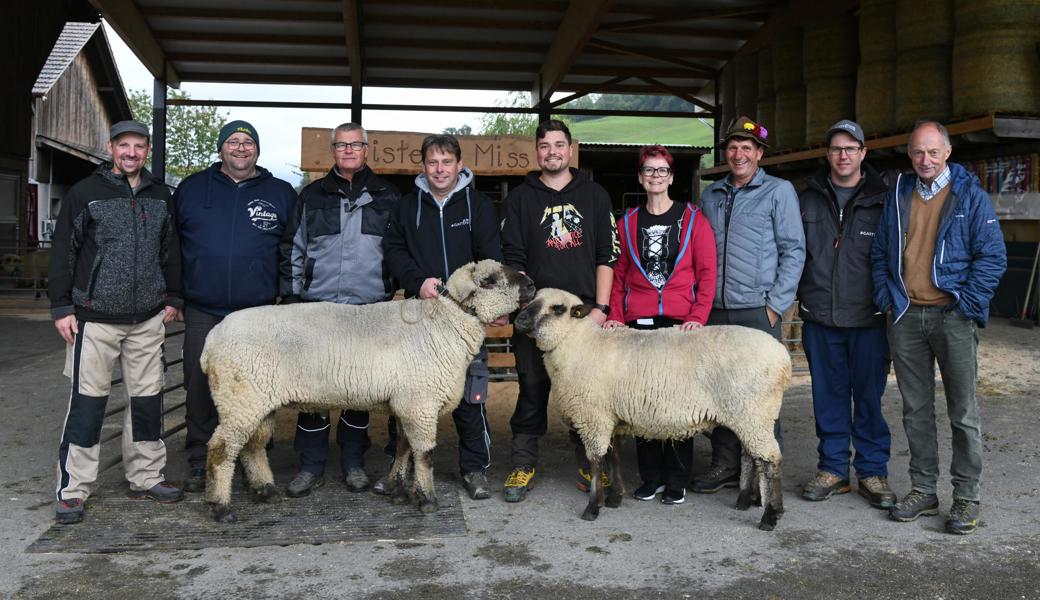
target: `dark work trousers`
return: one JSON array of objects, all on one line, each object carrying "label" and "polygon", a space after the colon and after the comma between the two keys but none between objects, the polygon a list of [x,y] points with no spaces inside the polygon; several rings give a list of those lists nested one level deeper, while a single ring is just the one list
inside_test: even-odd
[{"label": "dark work trousers", "polygon": [[[489,429],[487,423],[485,403],[469,403],[464,398],[452,413],[452,417],[459,437],[458,448],[460,474],[464,475],[471,472],[485,472],[491,462],[490,449],[491,442]],[[396,453],[396,420],[392,415],[388,422],[390,437],[385,450],[389,456],[394,457]]]},{"label": "dark work trousers", "polygon": [[[297,428],[294,440],[294,448],[299,456],[301,471],[308,471],[320,476],[324,473],[329,451],[329,436],[331,425],[328,413],[306,413],[302,412],[298,415]],[[369,415],[367,411],[344,410],[340,414],[337,424],[336,441],[340,448],[340,464],[344,475],[349,469],[364,468],[364,454],[372,446],[368,435]]]},{"label": "dark work trousers", "polygon": [[[684,489],[689,479],[689,470],[693,457],[693,438],[688,438],[681,440],[652,440],[636,437],[636,451],[639,473],[643,483],[664,484],[668,489],[679,490]],[[664,317],[652,318],[653,324],[641,324],[634,320],[627,323],[627,326],[633,329],[652,330],[680,325],[681,321]]]},{"label": "dark work trousers", "polygon": [[537,348],[533,339],[518,332],[514,332],[511,343],[515,355],[519,391],[514,413],[510,420],[512,439],[511,461],[514,467],[534,467],[538,460],[538,441],[547,431],[547,409],[551,383],[543,361],[543,353]]},{"label": "dark work trousers", "polygon": [[201,370],[200,359],[208,333],[224,319],[220,316],[213,315],[188,304],[184,308],[185,331],[182,349],[183,357],[183,380],[186,393],[185,406],[186,435],[185,444],[190,469],[205,468],[207,456],[207,445],[218,424],[218,414],[211,396],[207,377]]},{"label": "dark work trousers", "polygon": [[[890,430],[882,413],[882,400],[890,364],[886,331],[884,327],[832,327],[806,321],[803,326],[802,338],[810,370],[818,447],[818,470],[829,472],[844,479],[848,479],[850,457],[859,480],[874,476],[887,477],[891,442]],[[856,454],[851,456],[850,443]]]},{"label": "dark work trousers", "polygon": [[[782,316],[778,318],[775,326],[770,325],[765,306],[756,308],[740,309],[712,309],[707,325],[738,325],[760,330],[774,336],[777,340],[781,340],[782,332]],[[711,465],[716,466],[722,466],[739,472],[742,449],[740,441],[730,429],[719,426],[714,429],[710,436],[712,447],[712,456]],[[783,445],[781,428],[779,418],[774,425],[774,432],[782,451]]]}]

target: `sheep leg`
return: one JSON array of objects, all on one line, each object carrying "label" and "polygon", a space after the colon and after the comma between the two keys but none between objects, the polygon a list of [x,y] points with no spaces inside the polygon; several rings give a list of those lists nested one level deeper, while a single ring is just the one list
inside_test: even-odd
[{"label": "sheep leg", "polygon": [[433,472],[432,461],[433,449],[420,453],[414,451],[413,456],[415,468],[414,494],[417,500],[419,509],[422,513],[427,514],[437,511],[439,509],[433,486]]},{"label": "sheep leg", "polygon": [[222,424],[219,424],[214,433],[208,445],[207,468],[206,499],[211,505],[211,515],[217,522],[228,523],[234,522],[235,518],[231,508],[231,488],[235,467],[235,462],[243,443],[233,439],[237,436]]},{"label": "sheep leg", "polygon": [[762,460],[763,478],[763,498],[764,512],[758,528],[765,531],[773,531],[784,511],[782,493],[782,466],[780,461],[774,461]]},{"label": "sheep leg", "polygon": [[604,491],[601,481],[602,463],[603,455],[589,456],[591,483],[590,481],[589,502],[580,518],[589,521],[594,521],[598,517],[600,509],[604,502]]},{"label": "sheep leg", "polygon": [[410,445],[401,425],[401,419],[397,418],[397,448],[395,460],[388,476],[388,480],[390,487],[390,499],[392,503],[401,505],[410,503],[409,493],[411,486],[410,480],[413,476],[414,468],[412,464],[413,456]]},{"label": "sheep leg", "polygon": [[266,447],[273,435],[274,425],[273,413],[265,419],[250,438],[243,448],[240,457],[246,477],[253,494],[254,499],[266,503],[278,503],[281,499],[280,493],[274,484],[274,480],[267,456]]},{"label": "sheep leg", "polygon": [[607,470],[609,478],[612,483],[611,487],[606,490],[605,506],[611,508],[616,508],[620,507],[625,490],[620,467],[621,438],[615,436],[612,438],[611,447],[607,454]]},{"label": "sheep leg", "polygon": [[740,477],[739,492],[735,508],[742,511],[748,510],[752,504],[760,502],[760,493],[758,483],[755,477],[755,463],[752,457],[745,451],[741,458],[741,470]]},{"label": "sheep leg", "polygon": [[412,486],[412,494],[418,503],[419,509],[424,513],[431,513],[438,509],[433,484],[434,479],[433,475],[432,456],[436,445],[437,413],[428,414],[414,415],[409,418],[402,418],[399,414],[398,419],[403,434],[402,438],[406,440],[411,451],[414,474]]}]

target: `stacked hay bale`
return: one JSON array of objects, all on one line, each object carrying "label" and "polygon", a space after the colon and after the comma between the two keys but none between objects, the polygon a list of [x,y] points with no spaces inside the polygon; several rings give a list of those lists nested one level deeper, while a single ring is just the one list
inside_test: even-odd
[{"label": "stacked hay bale", "polygon": [[[763,124],[771,133],[775,127],[776,105],[772,53],[771,48],[764,48],[757,53],[758,86],[758,98],[755,115],[756,122]],[[771,139],[770,143],[776,141]]]},{"label": "stacked hay bale", "polygon": [[899,128],[909,128],[919,119],[926,118],[941,121],[948,120],[952,112],[952,65],[953,19],[952,0],[897,0],[895,17],[897,58],[896,63],[895,125]]},{"label": "stacked hay bale", "polygon": [[806,94],[806,141],[811,144],[819,143],[830,126],[838,120],[852,118],[855,110],[855,81],[857,62],[857,28],[855,20],[850,14],[816,21],[805,25],[803,46],[804,51],[803,70]]},{"label": "stacked hay bale", "polygon": [[772,60],[775,97],[775,127],[770,131],[775,142],[775,148],[790,148],[805,145],[806,92],[803,81],[802,32],[800,28],[792,28],[781,33],[777,38],[772,50]]},{"label": "stacked hay bale", "polygon": [[1032,0],[955,0],[954,16],[956,36],[953,43],[952,74],[953,113],[958,116],[969,116],[989,112],[1040,113],[1040,28],[1040,2]]},{"label": "stacked hay bale", "polygon": [[867,134],[887,133],[894,130],[896,55],[895,26],[895,0],[862,0],[859,17],[859,35],[860,63],[857,74],[856,95],[856,120]]}]

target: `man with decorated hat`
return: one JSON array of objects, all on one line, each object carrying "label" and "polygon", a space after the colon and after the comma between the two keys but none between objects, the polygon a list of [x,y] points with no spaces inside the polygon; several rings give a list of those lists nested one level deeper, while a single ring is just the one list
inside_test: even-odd
[{"label": "man with decorated hat", "polygon": [[206,375],[201,371],[200,358],[207,333],[230,313],[240,309],[274,303],[279,293],[279,246],[295,208],[297,197],[291,185],[258,166],[260,139],[255,127],[247,121],[234,120],[220,128],[216,147],[220,160],[204,170],[187,177],[178,187],[173,199],[177,226],[180,234],[183,272],[185,336],[183,344],[183,366],[186,395],[186,444],[190,472],[183,488],[190,493],[204,490],[207,444],[218,422]]},{"label": "man with decorated hat", "polygon": [[[741,325],[765,331],[780,340],[781,336],[781,315],[793,304],[805,257],[805,242],[799,209],[798,197],[790,182],[767,174],[758,166],[767,146],[768,129],[742,115],[725,133],[720,145],[730,172],[726,177],[714,183],[704,191],[700,204],[713,229],[716,243],[718,265],[715,298],[707,325]],[[717,426],[711,434],[713,451],[710,470],[693,479],[691,490],[698,493],[713,493],[725,487],[736,487],[739,481],[741,445],[734,433],[726,428]],[[779,421],[775,431],[780,438]]]}]

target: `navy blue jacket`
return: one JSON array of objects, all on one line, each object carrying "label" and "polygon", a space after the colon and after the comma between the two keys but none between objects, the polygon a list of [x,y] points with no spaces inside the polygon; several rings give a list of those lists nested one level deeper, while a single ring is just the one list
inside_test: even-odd
[{"label": "navy blue jacket", "polygon": [[236,183],[220,171],[219,161],[203,171],[191,175],[179,185],[173,197],[177,228],[181,239],[182,283],[185,300],[194,307],[213,315],[224,316],[238,309],[273,303],[279,292],[279,246],[297,202],[296,193],[288,183],[275,177],[268,170],[258,167],[255,177]]},{"label": "navy blue jacket", "polygon": [[[932,282],[939,289],[955,297],[955,308],[963,317],[975,320],[979,326],[985,326],[988,320],[989,303],[1006,268],[1006,249],[1001,229],[991,202],[976,176],[957,164],[949,163],[951,175],[951,189],[940,219],[932,270]],[[871,254],[875,303],[883,313],[892,308],[894,321],[898,321],[909,307],[909,299],[902,276],[903,251],[916,175],[902,175],[888,197],[877,231]]]}]

